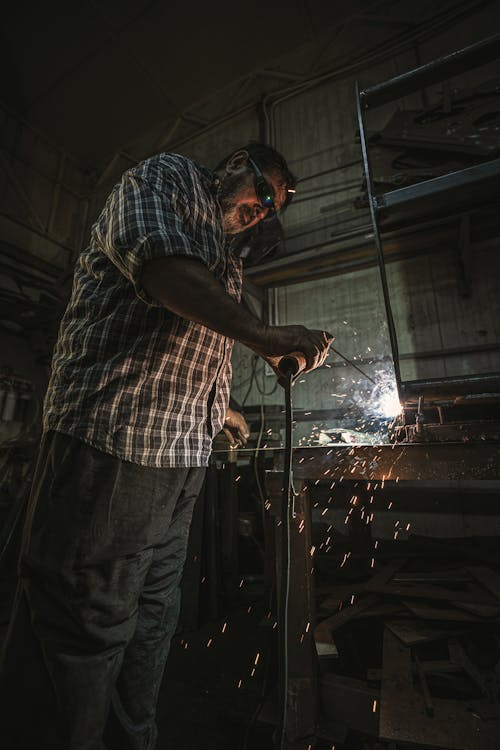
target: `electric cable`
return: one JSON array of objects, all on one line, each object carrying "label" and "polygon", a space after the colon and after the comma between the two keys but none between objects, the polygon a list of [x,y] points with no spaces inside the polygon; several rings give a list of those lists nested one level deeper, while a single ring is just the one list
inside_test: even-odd
[{"label": "electric cable", "polygon": [[288,612],[290,577],[290,526],[293,513],[293,500],[294,496],[292,466],[293,445],[292,440],[293,422],[292,395],[293,370],[289,369],[284,382],[285,394],[285,440],[283,486],[283,496],[281,512],[281,522],[282,564],[279,598],[278,623],[279,674],[280,678],[279,693],[282,703],[281,723],[278,746],[281,750],[285,749],[288,703]]}]

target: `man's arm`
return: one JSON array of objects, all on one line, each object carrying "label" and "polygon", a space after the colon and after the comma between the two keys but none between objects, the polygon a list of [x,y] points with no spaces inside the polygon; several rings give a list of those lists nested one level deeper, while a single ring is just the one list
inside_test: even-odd
[{"label": "man's arm", "polygon": [[302,326],[267,326],[228,294],[220,283],[202,262],[181,255],[151,259],[145,263],[142,278],[142,286],[154,299],[179,316],[200,323],[221,334],[241,342],[263,357],[277,356],[296,351],[304,352],[309,369],[313,369],[323,362],[333,337],[322,331],[310,330]]},{"label": "man's arm", "polygon": [[265,326],[261,321],[250,313],[226,292],[222,285],[201,261],[181,256],[172,256],[163,258],[152,259],[145,264],[142,279],[142,283],[147,292],[165,307],[179,316],[202,324],[221,334],[237,340],[250,346],[262,341],[265,334]]}]

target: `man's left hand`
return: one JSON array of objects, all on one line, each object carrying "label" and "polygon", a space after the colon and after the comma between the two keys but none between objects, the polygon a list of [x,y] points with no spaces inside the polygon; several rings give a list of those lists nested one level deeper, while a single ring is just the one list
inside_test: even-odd
[{"label": "man's left hand", "polygon": [[225,419],[223,430],[227,437],[232,448],[246,445],[250,432],[248,425],[242,414],[233,410],[228,408]]}]

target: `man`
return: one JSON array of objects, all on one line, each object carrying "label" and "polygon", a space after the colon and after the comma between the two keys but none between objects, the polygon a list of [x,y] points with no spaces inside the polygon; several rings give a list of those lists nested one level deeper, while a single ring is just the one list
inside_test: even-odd
[{"label": "man", "polygon": [[78,258],[71,298],[61,323],[44,409],[44,431],[26,520],[21,557],[21,579],[4,672],[21,669],[13,654],[17,628],[24,617],[50,680],[54,714],[49,729],[32,721],[14,727],[16,747],[36,747],[28,737],[38,736],[37,746],[71,750],[150,750],[156,743],[155,709],[164,666],[179,612],[179,587],[193,506],[202,484],[213,438],[223,427],[235,441],[245,444],[249,431],[242,416],[228,409],[231,373],[230,360],[233,339],[241,342],[266,359],[302,350],[310,370],[324,362],[331,336],[299,326],[268,327],[240,305],[241,263],[228,249],[227,239],[256,224],[272,210],[280,211],[289,201],[296,183],[282,156],[268,146],[254,143],[233,153],[213,172],[182,156],[162,153],[127,171],[113,190],[92,230],[90,245]]}]

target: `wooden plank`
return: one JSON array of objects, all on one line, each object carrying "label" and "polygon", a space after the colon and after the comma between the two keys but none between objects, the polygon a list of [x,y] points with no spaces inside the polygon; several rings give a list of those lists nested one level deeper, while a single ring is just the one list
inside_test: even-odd
[{"label": "wooden plank", "polygon": [[403,604],[416,616],[425,620],[434,620],[454,622],[480,622],[482,619],[471,613],[462,611],[451,606],[440,605],[439,603],[414,600],[408,599],[404,599]]},{"label": "wooden plank", "polygon": [[391,580],[395,573],[401,569],[407,563],[407,558],[396,558],[391,560],[388,564],[378,569],[365,585],[365,588],[376,587],[387,583]]},{"label": "wooden plank", "polygon": [[473,578],[466,570],[460,569],[455,570],[431,571],[422,571],[400,572],[393,576],[393,582],[400,584],[417,583],[445,584],[461,583],[461,584],[470,582]]},{"label": "wooden plank", "polygon": [[314,635],[316,643],[330,643],[332,639],[330,634],[354,618],[361,612],[367,609],[374,604],[378,603],[379,598],[376,594],[371,594],[360,599],[352,605],[344,607],[342,610],[320,622],[316,627],[314,631]]},{"label": "wooden plank", "polygon": [[454,606],[459,609],[461,609],[488,620],[493,621],[500,617],[500,605],[495,605],[483,604],[468,602],[453,602]]},{"label": "wooden plank", "polygon": [[429,689],[425,674],[420,661],[416,655],[414,657],[414,661],[416,673],[422,693],[424,699],[425,707],[427,715],[433,717],[434,715],[434,704]]},{"label": "wooden plank", "polygon": [[359,618],[362,619],[373,617],[382,617],[398,615],[400,617],[409,617],[410,614],[406,608],[401,604],[397,602],[384,602],[382,601],[378,604],[373,606],[359,614]]},{"label": "wooden plank", "polygon": [[429,585],[378,584],[373,581],[368,581],[365,587],[367,591],[382,594],[396,596],[403,598],[421,598],[442,601],[459,601],[490,604],[494,604],[495,602],[491,595],[478,589],[459,590]]},{"label": "wooden plank", "polygon": [[388,620],[385,624],[398,638],[405,646],[410,646],[443,639],[448,639],[450,635],[450,628],[442,628],[434,626],[420,620],[410,619],[405,620]]},{"label": "wooden plank", "polygon": [[383,670],[381,686],[380,729],[380,738],[389,741],[405,742],[455,750],[499,750],[499,723],[483,723],[479,717],[473,715],[462,702],[432,697],[434,717],[427,716],[423,695],[414,688],[411,655],[411,650],[402,644],[387,627],[384,631],[383,662]]},{"label": "wooden plank", "polygon": [[[421,666],[424,674],[429,675],[456,674],[462,671],[461,667],[458,666],[452,662],[444,660],[432,660],[430,661],[421,661]],[[367,668],[367,678],[368,682],[380,682],[382,678],[382,668]],[[500,706],[498,710],[500,714]]]}]

